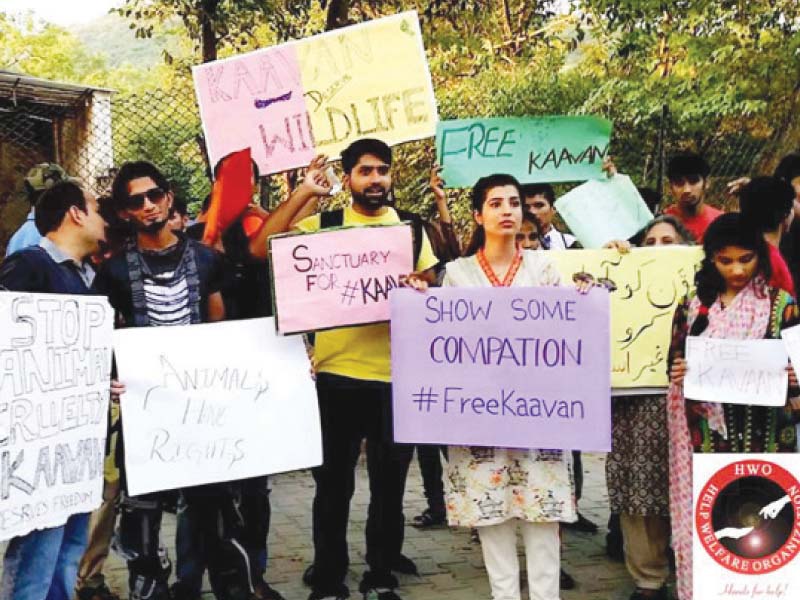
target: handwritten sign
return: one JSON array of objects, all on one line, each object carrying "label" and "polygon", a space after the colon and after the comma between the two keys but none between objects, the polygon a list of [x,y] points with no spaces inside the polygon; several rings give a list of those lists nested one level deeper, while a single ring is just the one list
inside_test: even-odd
[{"label": "handwritten sign", "polygon": [[0,292],[0,541],[38,529],[63,525],[71,514],[91,512],[102,502],[103,466],[108,417],[113,312],[105,299],[99,297]]},{"label": "handwritten sign", "polygon": [[194,82],[211,165],[229,153],[249,147],[262,174],[274,173],[307,165],[315,154],[324,153],[334,158],[356,138],[377,137],[391,145],[432,136],[438,116],[416,11],[409,11],[265,49],[192,67]]},{"label": "handwritten sign", "polygon": [[597,290],[584,297],[569,288],[438,288],[426,294],[401,289],[393,293],[391,326],[394,433],[397,442],[467,445],[498,447],[578,449],[596,451],[610,451],[609,304],[608,294]]},{"label": "handwritten sign", "polygon": [[610,178],[589,181],[569,191],[556,201],[555,208],[584,248],[600,248],[610,240],[626,240],[632,237],[647,225],[654,217],[641,197],[636,187],[627,175],[618,174]]},{"label": "handwritten sign", "polygon": [[689,336],[686,346],[687,374],[684,383],[684,393],[686,397],[698,401],[783,407],[787,400],[788,378],[787,370],[788,358],[784,344],[781,340],[732,340]]},{"label": "handwritten sign", "polygon": [[437,161],[443,166],[442,176],[448,188],[471,187],[481,177],[495,173],[505,173],[513,175],[522,183],[578,181],[602,177],[601,165],[607,153],[612,126],[611,121],[591,116],[552,116],[548,117],[503,117],[439,121],[436,130]]},{"label": "handwritten sign", "polygon": [[548,256],[555,261],[564,282],[571,282],[576,273],[588,273],[598,282],[612,287],[611,302],[612,385],[615,389],[666,388],[668,384],[667,371],[667,358],[671,337],[671,325],[676,306],[694,287],[694,275],[703,255],[700,247],[634,248],[630,253],[623,255],[614,250],[583,250],[551,251]]},{"label": "handwritten sign", "polygon": [[312,234],[290,234],[270,238],[271,267],[278,332],[285,334],[386,321],[390,318],[389,292],[399,286],[400,277],[413,271],[412,231],[409,225],[328,229]]},{"label": "handwritten sign", "polygon": [[129,490],[134,495],[163,490],[245,478],[311,467],[321,463],[321,437],[316,392],[309,373],[309,362],[301,339],[276,337],[271,317],[200,325],[122,329],[114,332],[114,346],[121,379],[126,382],[127,392],[122,407],[122,419],[125,438],[125,457]]},{"label": "handwritten sign", "polygon": [[800,325],[781,330],[781,338],[783,341],[787,352],[793,366],[797,372],[800,372]]}]

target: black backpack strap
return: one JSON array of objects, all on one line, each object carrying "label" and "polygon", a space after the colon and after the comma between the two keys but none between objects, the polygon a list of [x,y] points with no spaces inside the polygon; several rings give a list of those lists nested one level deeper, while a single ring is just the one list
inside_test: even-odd
[{"label": "black backpack strap", "polygon": [[330,211],[322,212],[320,215],[320,229],[339,227],[343,226],[343,208]]},{"label": "black backpack strap", "polygon": [[413,253],[414,263],[413,267],[416,271],[416,266],[419,260],[424,232],[424,224],[422,218],[417,214],[412,212],[396,209],[399,218],[403,221],[410,221],[412,226],[413,234]]}]

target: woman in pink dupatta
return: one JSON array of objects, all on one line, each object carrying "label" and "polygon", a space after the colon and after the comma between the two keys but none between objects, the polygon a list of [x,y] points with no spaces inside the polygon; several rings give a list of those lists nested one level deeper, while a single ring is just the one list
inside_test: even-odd
[{"label": "woman in pink dupatta", "polygon": [[692,600],[692,452],[795,452],[797,444],[794,423],[797,419],[800,402],[795,399],[800,392],[794,372],[789,366],[789,399],[785,408],[694,402],[683,397],[683,380],[686,370],[684,354],[687,335],[732,339],[748,339],[779,338],[781,329],[800,323],[796,301],[784,291],[768,286],[770,271],[768,249],[761,233],[749,226],[737,212],[721,216],[711,224],[704,238],[705,257],[696,278],[697,292],[676,309],[670,355],[670,385],[667,408],[670,439],[670,508],[677,568],[677,587],[679,600]]}]

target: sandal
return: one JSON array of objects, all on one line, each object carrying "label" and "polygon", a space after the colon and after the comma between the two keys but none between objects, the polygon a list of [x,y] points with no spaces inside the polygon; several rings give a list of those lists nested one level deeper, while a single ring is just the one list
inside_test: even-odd
[{"label": "sandal", "polygon": [[411,524],[418,529],[432,529],[446,526],[446,513],[436,513],[427,508],[423,513],[414,517]]}]

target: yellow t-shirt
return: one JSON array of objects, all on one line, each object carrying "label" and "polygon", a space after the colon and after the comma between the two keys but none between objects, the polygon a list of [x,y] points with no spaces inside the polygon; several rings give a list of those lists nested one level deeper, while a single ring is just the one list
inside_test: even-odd
[{"label": "yellow t-shirt", "polygon": [[[381,323],[354,327],[348,327],[318,332],[315,338],[315,355],[318,371],[330,373],[356,379],[386,382],[391,382],[390,346],[389,323]],[[355,211],[350,207],[345,207],[342,226],[388,225],[402,222],[392,207],[378,217],[365,216]],[[416,271],[422,271],[432,268],[438,261],[424,230]],[[295,225],[296,229],[309,233],[319,231],[321,222],[319,213],[302,220]]]}]

